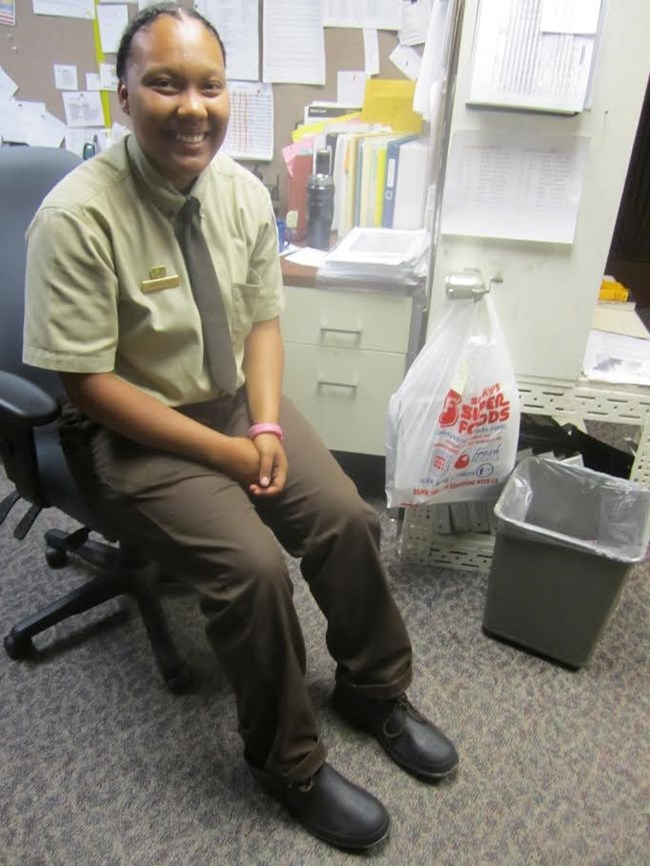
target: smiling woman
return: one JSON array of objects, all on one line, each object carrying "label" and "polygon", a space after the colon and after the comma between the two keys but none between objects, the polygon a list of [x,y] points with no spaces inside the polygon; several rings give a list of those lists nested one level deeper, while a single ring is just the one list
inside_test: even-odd
[{"label": "smiling woman", "polygon": [[[116,537],[130,542],[199,592],[209,640],[235,696],[245,759],[255,779],[309,831],[339,848],[367,849],[387,836],[391,819],[382,803],[329,766],[305,678],[305,648],[283,548],[301,561],[301,569],[327,622],[327,644],[336,662],[335,706],[342,716],[376,737],[396,765],[427,782],[452,773],[459,759],[451,741],[413,708],[404,695],[412,676],[410,639],[391,593],[381,556],[378,517],[282,390],[284,354],[279,318],[285,304],[271,197],[262,182],[220,150],[230,117],[223,48],[214,29],[190,10],[167,4],[148,8],[128,27],[118,54],[119,98],[135,132],[72,171],[47,197],[29,228],[24,361],[59,373],[68,396],[59,429],[68,446],[68,461],[83,491],[100,501]],[[83,472],[80,455],[89,455],[92,471]]]},{"label": "smiling woman", "polygon": [[121,58],[118,96],[122,109],[131,119],[134,133],[142,150],[161,174],[180,192],[188,191],[198,176],[209,164],[225,138],[229,117],[229,100],[226,82],[225,59],[221,42],[215,32],[196,17],[181,12],[176,15],[160,14],[133,33],[126,58]]}]

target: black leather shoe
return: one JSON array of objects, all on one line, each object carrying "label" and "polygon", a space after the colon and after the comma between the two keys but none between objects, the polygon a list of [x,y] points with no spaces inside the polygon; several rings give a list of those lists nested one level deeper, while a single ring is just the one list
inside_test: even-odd
[{"label": "black leather shoe", "polygon": [[349,850],[363,850],[375,845],[388,836],[390,825],[390,817],[384,806],[372,795],[346,779],[326,762],[314,776],[304,782],[287,786],[249,764],[250,771],[259,784],[313,835],[334,846]]},{"label": "black leather shoe", "polygon": [[453,744],[440,730],[414,708],[404,694],[390,701],[378,701],[360,697],[338,687],[334,690],[332,701],[334,708],[350,723],[373,734],[388,754],[400,767],[421,780],[432,781],[445,777],[454,771],[458,764],[458,755]]}]

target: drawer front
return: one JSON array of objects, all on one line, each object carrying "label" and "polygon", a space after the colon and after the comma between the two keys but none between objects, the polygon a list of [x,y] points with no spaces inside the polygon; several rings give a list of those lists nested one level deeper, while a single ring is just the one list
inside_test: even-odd
[{"label": "drawer front", "polygon": [[389,399],[401,382],[404,374],[405,355],[395,353],[323,348],[287,342],[284,390],[317,431],[329,449],[376,455],[384,455],[386,418]]},{"label": "drawer front", "polygon": [[285,288],[287,301],[282,318],[282,328],[284,339],[289,342],[348,349],[360,349],[407,353],[411,311],[411,297],[372,293],[332,291],[289,286]]}]

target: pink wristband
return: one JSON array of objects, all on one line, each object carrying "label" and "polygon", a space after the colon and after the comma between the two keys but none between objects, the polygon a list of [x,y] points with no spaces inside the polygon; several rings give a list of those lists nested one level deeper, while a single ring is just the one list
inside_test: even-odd
[{"label": "pink wristband", "polygon": [[252,425],[249,429],[248,436],[252,441],[258,436],[262,434],[271,434],[276,435],[281,442],[283,439],[283,432],[281,426],[277,424],[269,422],[261,422]]}]

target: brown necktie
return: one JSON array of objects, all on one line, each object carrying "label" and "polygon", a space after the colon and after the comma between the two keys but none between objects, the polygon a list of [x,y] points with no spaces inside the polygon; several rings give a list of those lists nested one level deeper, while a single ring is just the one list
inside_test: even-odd
[{"label": "brown necktie", "polygon": [[231,394],[235,394],[237,373],[232,348],[231,340],[223,298],[207,244],[200,227],[200,203],[195,197],[189,197],[178,214],[176,225],[176,235],[183,254],[194,298],[201,317],[206,362],[213,381],[219,388]]}]

